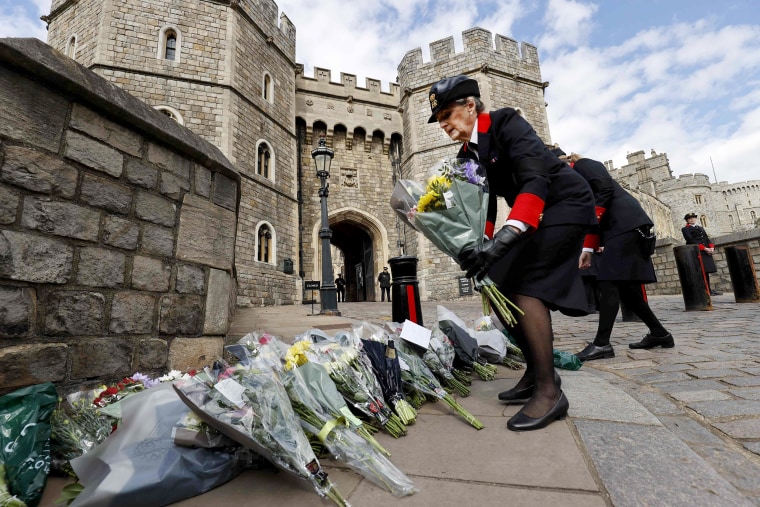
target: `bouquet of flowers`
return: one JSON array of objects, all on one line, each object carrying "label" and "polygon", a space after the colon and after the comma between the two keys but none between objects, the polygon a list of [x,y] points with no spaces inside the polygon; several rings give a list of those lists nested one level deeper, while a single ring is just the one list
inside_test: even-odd
[{"label": "bouquet of flowers", "polygon": [[305,352],[308,360],[322,365],[326,370],[345,400],[361,413],[379,423],[388,433],[397,438],[406,434],[406,427],[398,416],[390,410],[386,404],[379,386],[372,370],[357,348],[349,345],[343,346],[331,341],[325,341],[317,343],[312,343]]},{"label": "bouquet of flowers", "polygon": [[374,373],[382,389],[384,397],[391,405],[396,413],[405,425],[414,424],[416,417],[416,411],[406,400],[403,392],[400,367],[393,340],[389,340],[387,344],[372,340],[362,340],[363,351],[369,359]]},{"label": "bouquet of flowers", "polygon": [[470,333],[465,324],[452,312],[439,304],[438,309],[438,325],[440,329],[449,339],[453,345],[455,352],[455,357],[458,362],[466,368],[473,370],[483,380],[493,380],[497,371],[495,366],[487,363],[480,355],[478,342]]},{"label": "bouquet of flowers", "polygon": [[422,356],[423,361],[438,378],[443,386],[455,392],[461,396],[466,397],[470,395],[470,389],[465,383],[456,378],[452,372],[452,368],[455,352],[452,348],[444,348],[442,340],[447,340],[439,328],[433,330],[428,348]]},{"label": "bouquet of flowers", "polygon": [[443,388],[434,375],[419,356],[409,351],[404,351],[400,348],[396,350],[402,365],[402,381],[408,384],[414,389],[419,391],[432,398],[441,400],[474,427],[479,430],[484,428],[483,424],[472,414],[462,406]]},{"label": "bouquet of flowers", "polygon": [[[401,180],[397,182],[391,197],[390,205],[403,221],[420,232],[443,252],[457,261],[460,251],[482,244],[486,220],[488,196],[484,171],[477,161],[466,159],[448,159],[441,162],[424,187],[417,182],[410,180]],[[487,275],[482,281],[476,281],[476,287],[481,293],[485,315],[490,313],[489,303],[508,324],[516,323],[512,310],[523,312],[501,293]]]},{"label": "bouquet of flowers", "polygon": [[320,496],[326,496],[340,506],[348,505],[342,496],[330,481],[316,457],[299,423],[279,374],[262,357],[252,355],[248,363],[231,366],[219,359],[212,368],[208,368],[192,377],[173,383],[174,389],[185,404],[203,420],[237,442],[265,457],[276,466],[301,478],[309,481]]},{"label": "bouquet of flowers", "polygon": [[26,507],[26,503],[21,500],[16,496],[10,493],[6,479],[5,465],[0,462],[0,506],[5,507]]},{"label": "bouquet of flowers", "polygon": [[96,407],[91,402],[81,399],[71,402],[59,398],[58,405],[51,415],[51,469],[56,472],[74,477],[76,476],[69,462],[87,452],[106,439],[111,433],[115,420],[108,416],[99,414]]},{"label": "bouquet of flowers", "polygon": [[365,321],[358,325],[354,325],[350,336],[353,342],[357,342],[375,376],[385,398],[392,406],[396,413],[405,425],[414,423],[416,416],[416,411],[405,398],[402,385],[400,364],[395,352],[395,344],[388,331],[378,326]]},{"label": "bouquet of flowers", "polygon": [[283,381],[294,409],[300,419],[302,427],[306,433],[314,436],[327,447],[330,454],[353,470],[389,492],[399,497],[413,494],[417,490],[406,475],[350,428],[350,424],[344,417],[334,418],[319,399],[321,391],[313,389],[314,378],[320,378],[318,370],[323,368],[315,363],[307,362],[297,368],[293,368],[283,373]]}]

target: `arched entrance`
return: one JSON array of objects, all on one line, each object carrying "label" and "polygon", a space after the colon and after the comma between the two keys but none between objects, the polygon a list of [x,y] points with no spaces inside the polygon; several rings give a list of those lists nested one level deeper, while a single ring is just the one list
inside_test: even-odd
[{"label": "arched entrance", "polygon": [[[332,231],[331,244],[342,252],[344,265],[338,266],[339,270],[334,273],[335,278],[338,272],[342,272],[347,282],[346,289],[346,301],[374,301],[378,299],[379,289],[376,280],[379,272],[387,262],[388,255],[387,244],[387,233],[383,225],[374,217],[358,209],[347,207],[332,211],[329,216],[329,224]],[[313,237],[318,239],[318,229],[315,228]],[[319,259],[319,249],[317,249],[315,258]],[[334,264],[338,259],[333,259]],[[321,265],[318,260],[317,266]]]}]

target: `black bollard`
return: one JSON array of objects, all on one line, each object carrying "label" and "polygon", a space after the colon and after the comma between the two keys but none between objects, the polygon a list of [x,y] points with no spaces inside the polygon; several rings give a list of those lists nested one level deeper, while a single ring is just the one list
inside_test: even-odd
[{"label": "black bollard", "polygon": [[724,253],[728,266],[736,303],[760,302],[760,291],[753,262],[748,246],[729,246],[724,248]]},{"label": "black bollard", "polygon": [[409,320],[421,326],[423,325],[423,319],[419,295],[419,290],[417,276],[417,265],[418,259],[413,256],[400,256],[389,259],[389,263],[392,276],[391,292],[392,302],[392,318],[393,322],[402,322]]},{"label": "black bollard", "polygon": [[686,311],[704,311],[713,310],[712,301],[709,293],[706,276],[704,272],[700,251],[698,245],[681,245],[674,248],[675,259],[678,271]]}]

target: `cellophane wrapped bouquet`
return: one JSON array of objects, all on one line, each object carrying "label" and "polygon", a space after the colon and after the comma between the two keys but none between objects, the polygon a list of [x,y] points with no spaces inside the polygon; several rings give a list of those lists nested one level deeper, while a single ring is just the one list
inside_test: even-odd
[{"label": "cellophane wrapped bouquet", "polygon": [[[487,182],[484,169],[476,160],[455,158],[444,160],[434,167],[425,185],[413,180],[398,180],[392,194],[390,204],[403,221],[421,233],[439,249],[457,261],[460,251],[483,243],[488,203]],[[482,281],[476,281],[476,287],[482,295],[484,316],[490,313],[489,304],[509,325],[516,322],[512,311],[523,312],[505,297],[487,275]]]},{"label": "cellophane wrapped bouquet", "polygon": [[231,365],[220,359],[215,362],[213,368],[206,368],[189,379],[177,381],[173,386],[182,400],[203,420],[237,442],[255,451],[279,468],[310,482],[318,495],[329,497],[337,506],[349,505],[329,479],[319,462],[299,422],[279,373],[274,366],[280,362],[276,351],[258,345],[256,341],[251,340],[242,345],[251,349],[247,360]]}]

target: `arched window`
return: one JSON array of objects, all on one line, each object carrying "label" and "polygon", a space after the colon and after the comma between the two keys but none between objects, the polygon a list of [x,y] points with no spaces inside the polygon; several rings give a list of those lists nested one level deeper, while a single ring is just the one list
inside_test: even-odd
[{"label": "arched window", "polygon": [[170,26],[166,26],[160,30],[157,53],[157,58],[168,61],[177,63],[180,61],[181,49],[181,33],[176,27]]},{"label": "arched window", "polygon": [[165,51],[164,56],[166,60],[170,60],[174,61],[176,56],[177,39],[176,32],[172,31],[167,32],[165,47]]},{"label": "arched window", "polygon": [[755,211],[750,211],[750,215],[752,222],[755,222],[756,220],[756,215]]},{"label": "arched window", "polygon": [[269,224],[264,223],[259,226],[257,233],[257,261],[272,264],[275,262],[274,257],[274,242],[273,238],[274,236],[271,228]]},{"label": "arched window", "polygon": [[702,227],[705,228],[707,227],[707,218],[705,215],[701,215],[699,219]]},{"label": "arched window", "polygon": [[72,35],[67,42],[65,50],[65,55],[72,59],[75,59],[76,51],[77,39],[76,35]]},{"label": "arched window", "polygon": [[159,111],[181,125],[184,125],[184,121],[180,113],[175,109],[168,106],[155,106],[155,109]]},{"label": "arched window", "polygon": [[260,141],[257,148],[256,169],[256,174],[268,179],[274,179],[274,162],[273,151],[270,146],[266,141]]},{"label": "arched window", "polygon": [[273,79],[269,74],[265,72],[263,77],[262,92],[262,96],[267,102],[272,103],[274,102]]}]

